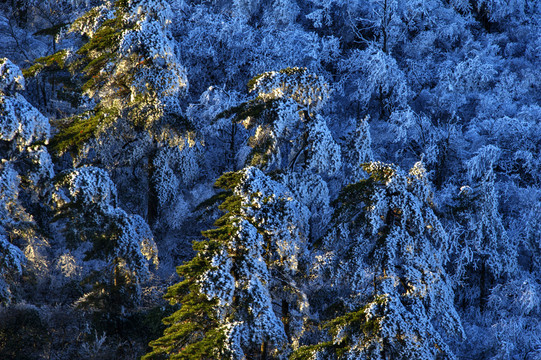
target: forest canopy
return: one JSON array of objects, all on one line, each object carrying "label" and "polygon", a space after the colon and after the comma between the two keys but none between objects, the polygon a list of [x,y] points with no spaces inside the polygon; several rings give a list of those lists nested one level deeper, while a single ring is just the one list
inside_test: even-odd
[{"label": "forest canopy", "polygon": [[212,0],[4,0],[0,2],[0,355],[1,359],[228,359],[232,360],[541,359],[541,241],[541,2],[522,0]]}]

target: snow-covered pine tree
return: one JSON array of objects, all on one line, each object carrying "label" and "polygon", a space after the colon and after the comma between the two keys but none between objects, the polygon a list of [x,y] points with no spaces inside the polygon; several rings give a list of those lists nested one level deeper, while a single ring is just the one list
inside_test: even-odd
[{"label": "snow-covered pine tree", "polygon": [[[50,126],[47,118],[44,116],[25,99],[19,92],[25,88],[25,80],[20,69],[7,58],[0,59],[0,109],[2,118],[0,124],[0,137],[2,149],[2,156],[7,161],[15,161],[20,159],[25,153],[34,151],[35,152],[46,151],[42,145],[47,144],[50,134]],[[42,166],[51,166],[49,161],[49,164],[42,164]]]},{"label": "snow-covered pine tree", "polygon": [[308,242],[314,242],[324,234],[325,230],[331,219],[332,213],[330,189],[328,184],[321,175],[307,172],[286,172],[278,175],[275,180],[289,189],[295,199],[302,204],[309,210],[308,233]]},{"label": "snow-covered pine tree", "polygon": [[3,257],[0,268],[0,301],[9,301],[9,290],[6,286],[5,278],[14,278],[21,273],[21,264],[26,258],[22,252],[28,253],[31,265],[36,265],[42,256],[42,248],[45,242],[40,229],[40,225],[47,226],[34,218],[45,218],[47,211],[43,204],[44,189],[54,174],[51,159],[45,146],[49,139],[50,129],[48,120],[19,93],[25,86],[25,81],[20,69],[7,58],[2,58],[0,62],[0,226],[1,246]]},{"label": "snow-covered pine tree", "polygon": [[160,358],[165,356],[189,359],[242,359],[262,352],[267,353],[268,348],[280,348],[285,339],[284,327],[274,312],[268,285],[270,274],[265,258],[263,237],[252,224],[243,217],[243,209],[246,205],[238,191],[245,176],[242,172],[224,174],[215,184],[229,192],[220,208],[227,213],[215,222],[217,228],[203,232],[207,240],[194,243],[194,249],[198,252],[192,260],[177,269],[182,281],[169,289],[166,298],[173,304],[182,304],[181,309],[163,321],[168,326],[163,337],[150,343],[154,350],[143,358],[147,359]]},{"label": "snow-covered pine tree", "polygon": [[330,90],[328,84],[320,77],[311,73],[305,68],[287,68],[279,71],[267,72],[259,75],[250,80],[248,84],[249,90],[257,95],[255,98],[219,114],[218,117],[232,117],[233,121],[242,123],[252,133],[247,144],[251,150],[246,153],[241,152],[238,156],[245,156],[246,165],[258,166],[266,170],[302,168],[320,173],[333,174],[341,168],[340,148],[333,138],[325,119],[318,113],[328,99]]},{"label": "snow-covered pine tree", "polygon": [[375,162],[363,165],[369,177],[345,187],[339,197],[334,226],[322,243],[332,252],[327,259],[333,287],[340,290],[326,306],[326,312],[335,316],[324,323],[323,328],[328,330],[330,338],[315,345],[299,347],[291,359],[310,359],[314,358],[337,359],[454,359],[455,357],[445,339],[447,335],[462,335],[461,321],[454,308],[454,297],[452,286],[444,268],[447,258],[448,237],[432,209],[431,194],[423,165],[419,162],[406,174],[396,166]]},{"label": "snow-covered pine tree", "polygon": [[78,301],[80,305],[117,315],[123,314],[124,309],[138,305],[141,295],[140,284],[149,277],[149,261],[157,265],[158,256],[151,229],[139,215],[130,215],[117,206],[117,192],[114,184],[105,170],[94,167],[82,167],[60,175],[56,183],[56,191],[53,196],[56,203],[57,211],[56,220],[58,228],[62,230],[69,247],[73,249],[82,246],[86,249],[84,261],[97,260],[97,271],[87,279],[93,288]]},{"label": "snow-covered pine tree", "polygon": [[228,212],[215,223],[218,228],[204,232],[207,240],[193,244],[198,254],[188,263],[178,268],[179,275],[183,278],[182,282],[170,288],[166,296],[173,304],[182,303],[181,309],[164,321],[169,327],[161,338],[151,343],[155,350],[146,356],[150,359],[165,355],[181,358],[262,359],[283,357],[288,352],[288,343],[303,331],[302,312],[306,310],[307,302],[304,294],[296,282],[298,268],[307,266],[304,255],[310,212],[307,207],[295,199],[287,187],[269,177],[256,167],[249,167],[241,171],[224,174],[215,184],[226,190],[226,198],[220,208]]},{"label": "snow-covered pine tree", "polygon": [[[51,148],[60,154],[70,150],[74,155],[75,163],[100,163],[111,169],[111,175],[119,187],[138,185],[139,191],[122,200],[152,223],[156,220],[159,210],[158,187],[171,185],[154,183],[164,178],[154,174],[156,165],[154,161],[159,147],[183,148],[186,143],[187,134],[192,128],[183,115],[180,106],[180,100],[186,93],[188,85],[185,69],[178,62],[177,47],[172,38],[169,27],[174,15],[168,2],[164,0],[146,1],[129,1],[107,2],[90,10],[71,25],[69,32],[82,45],[75,50],[67,49],[39,60],[27,73],[32,74],[44,67],[55,65],[69,70],[80,83],[80,90],[90,109],[80,114],[59,120],[56,125],[60,130],[51,141]],[[194,144],[192,137],[190,143]]]}]

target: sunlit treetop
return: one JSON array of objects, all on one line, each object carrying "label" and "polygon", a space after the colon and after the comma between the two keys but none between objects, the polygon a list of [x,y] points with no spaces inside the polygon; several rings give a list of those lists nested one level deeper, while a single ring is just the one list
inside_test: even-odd
[{"label": "sunlit treetop", "polygon": [[217,119],[234,116],[232,120],[241,124],[252,133],[246,144],[253,150],[241,161],[250,166],[258,166],[266,170],[303,168],[331,175],[337,172],[341,165],[340,147],[335,141],[324,117],[318,113],[329,98],[330,90],[328,83],[321,77],[310,72],[305,68],[287,68],[280,70],[261,74],[251,79],[247,84],[250,91],[256,94],[255,98],[222,112],[217,115]]},{"label": "sunlit treetop", "polygon": [[83,70],[89,78],[83,88],[91,96],[97,95],[105,99],[108,94],[116,98],[124,92],[132,102],[137,96],[152,93],[157,97],[182,96],[187,89],[187,81],[184,68],[178,65],[175,55],[175,45],[168,30],[173,14],[167,2],[161,1],[119,1],[114,4],[109,3],[95,8],[79,19],[72,25],[70,32],[87,36],[91,39],[76,52],[83,57],[73,63],[76,67],[83,66]]},{"label": "sunlit treetop", "polygon": [[260,98],[267,101],[267,100],[283,98],[290,98],[296,101],[300,107],[310,112],[320,110],[329,98],[330,90],[328,83],[321,77],[311,73],[305,68],[292,67],[294,68],[286,68],[279,71],[266,72],[255,77],[248,82],[248,91],[257,93]]}]

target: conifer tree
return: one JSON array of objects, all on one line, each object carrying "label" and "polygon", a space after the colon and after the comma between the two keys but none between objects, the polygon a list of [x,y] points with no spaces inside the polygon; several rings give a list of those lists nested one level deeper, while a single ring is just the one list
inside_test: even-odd
[{"label": "conifer tree", "polygon": [[449,239],[431,208],[431,196],[423,166],[418,162],[408,175],[395,166],[379,163],[366,163],[364,169],[370,177],[344,188],[339,198],[340,204],[337,210],[335,227],[324,241],[335,253],[334,261],[330,261],[332,282],[344,291],[339,301],[334,300],[334,304],[342,302],[345,309],[323,325],[330,335],[329,341],[300,348],[293,354],[292,359],[310,359],[317,355],[327,359],[410,359],[455,359],[454,355],[444,339],[447,334],[462,334],[460,320],[454,308],[454,294],[444,268]]},{"label": "conifer tree", "polygon": [[[67,49],[37,61],[26,73],[32,75],[49,66],[56,66],[70,71],[79,82],[82,98],[91,109],[57,122],[60,131],[52,140],[51,147],[59,154],[71,151],[76,163],[100,163],[109,168],[116,168],[110,173],[115,180],[126,179],[126,173],[135,175],[130,182],[130,187],[135,183],[147,191],[139,191],[138,198],[125,199],[152,223],[157,219],[159,208],[158,187],[162,185],[155,182],[164,179],[155,175],[157,149],[161,147],[183,148],[191,126],[182,114],[180,103],[188,88],[185,70],[178,62],[176,46],[173,41],[169,26],[174,15],[166,0],[108,2],[94,8],[75,21],[69,29],[69,34],[84,43],[75,51]],[[122,188],[124,183],[117,181]]]},{"label": "conifer tree", "polygon": [[152,233],[144,220],[138,215],[130,215],[117,206],[117,190],[106,171],[93,167],[83,167],[60,175],[56,183],[56,191],[54,195],[57,213],[56,220],[63,232],[70,248],[74,249],[88,242],[91,246],[86,246],[85,261],[96,260],[103,263],[87,281],[93,284],[93,288],[78,301],[80,305],[103,311],[104,310],[117,315],[122,313],[124,309],[137,305],[140,300],[140,284],[149,277],[149,262],[158,263],[157,250]]},{"label": "conifer tree", "polygon": [[302,172],[286,172],[279,175],[275,180],[289,189],[295,199],[306,207],[309,211],[308,229],[309,237],[309,242],[313,242],[317,240],[324,234],[325,230],[331,219],[332,214],[331,197],[328,183],[318,174],[300,171]]},{"label": "conifer tree", "polygon": [[0,130],[0,135],[5,153],[9,156],[15,157],[19,156],[23,153],[34,143],[41,142],[40,146],[48,141],[50,130],[50,126],[48,120],[21,95],[18,92],[25,89],[25,80],[20,69],[7,58],[4,58],[0,60],[0,100],[2,119]]},{"label": "conifer tree", "polygon": [[[249,167],[244,170],[234,173],[226,173],[215,184],[225,189],[227,197],[220,208],[228,212],[216,222],[217,228],[203,232],[207,240],[193,244],[198,254],[188,263],[179,267],[178,271],[183,280],[169,289],[166,297],[174,304],[182,304],[182,308],[163,322],[168,326],[163,337],[150,343],[154,350],[144,358],[213,359],[264,359],[280,357],[287,353],[288,341],[296,336],[302,326],[301,312],[306,300],[295,281],[298,266],[303,262],[301,257],[304,246],[308,209],[294,199],[287,188],[270,178],[255,167]],[[275,303],[282,304],[278,309]]]},{"label": "conifer tree", "polygon": [[248,84],[249,90],[257,95],[255,98],[230,109],[218,115],[218,117],[231,117],[252,132],[247,144],[251,149],[244,162],[248,165],[260,167],[266,171],[280,169],[296,170],[300,168],[330,175],[335,173],[341,168],[341,162],[339,146],[334,140],[325,120],[319,113],[329,97],[329,85],[320,77],[303,68],[287,68],[279,71],[267,72],[254,77]]},{"label": "conifer tree", "polygon": [[48,120],[19,93],[25,86],[25,81],[20,69],[7,58],[2,58],[0,62],[0,236],[2,259],[0,263],[0,301],[9,301],[10,292],[4,279],[14,279],[22,270],[22,265],[26,259],[22,251],[37,254],[29,259],[31,264],[39,257],[44,240],[40,223],[36,220],[35,215],[45,218],[46,209],[43,205],[43,192],[54,173],[50,157],[45,146],[48,142],[50,129]]}]

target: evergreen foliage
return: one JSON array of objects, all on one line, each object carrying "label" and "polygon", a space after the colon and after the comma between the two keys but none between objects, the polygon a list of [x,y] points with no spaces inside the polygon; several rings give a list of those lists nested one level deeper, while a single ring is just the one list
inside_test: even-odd
[{"label": "evergreen foliage", "polygon": [[293,169],[298,167],[297,163],[304,162],[303,168],[326,174],[334,174],[341,166],[340,151],[329,130],[325,119],[318,113],[329,97],[329,85],[317,75],[311,74],[305,68],[286,68],[276,72],[269,72],[258,75],[248,82],[249,92],[257,93],[257,97],[218,114],[217,119],[231,117],[233,121],[241,123],[251,134],[246,143],[252,149],[244,161],[246,165],[257,166],[267,170]]},{"label": "evergreen foliage", "polygon": [[[50,129],[47,119],[23,97],[18,93],[25,89],[25,82],[21,70],[9,60],[5,58],[0,60],[0,223],[0,252],[2,256],[0,263],[0,303],[8,302],[12,299],[11,291],[8,285],[22,275],[27,259],[28,251],[36,251],[35,245],[42,240],[40,232],[31,210],[40,199],[42,183],[51,179],[54,173],[50,157],[44,145],[48,142]],[[32,263],[36,260],[36,256],[29,256]],[[25,201],[29,196],[33,201]],[[43,211],[43,206],[37,208]]]},{"label": "evergreen foliage", "polygon": [[115,206],[117,199],[116,188],[105,171],[98,168],[84,167],[60,176],[56,183],[57,192],[54,196],[57,202],[57,221],[69,221],[70,226],[65,228],[65,236],[71,248],[76,248],[83,242],[89,242],[93,245],[86,251],[84,260],[100,259],[105,262],[105,267],[91,276],[88,280],[93,286],[93,290],[82,297],[79,301],[81,305],[104,309],[119,314],[123,306],[133,306],[138,303],[140,295],[140,283],[149,277],[148,260],[158,264],[157,251],[150,228],[139,215],[129,215],[123,210]]},{"label": "evergreen foliage", "polygon": [[[269,279],[269,274],[263,257],[263,238],[250,223],[242,219],[242,208],[240,195],[232,194],[219,207],[227,213],[215,222],[217,228],[203,233],[208,240],[193,244],[197,254],[191,261],[176,270],[184,280],[169,289],[166,297],[173,304],[178,303],[182,304],[182,308],[163,322],[168,326],[163,337],[151,343],[155,350],[144,357],[150,359],[168,353],[172,358],[185,359],[202,359],[221,358],[240,359],[249,354],[257,352],[262,342],[269,342],[278,345],[283,341],[284,333],[272,309],[267,288]],[[242,183],[231,186],[247,175],[237,173],[231,173],[223,175],[215,185],[230,190],[237,189]]]},{"label": "evergreen foliage", "polygon": [[407,175],[395,166],[375,162],[363,164],[368,178],[345,188],[339,198],[340,204],[335,215],[334,227],[324,242],[335,259],[329,262],[332,281],[340,287],[345,282],[347,291],[343,300],[354,311],[341,315],[327,322],[324,327],[329,331],[332,341],[299,349],[294,356],[299,359],[308,358],[316,353],[321,353],[323,357],[356,359],[417,358],[421,359],[454,358],[454,354],[438,332],[442,330],[460,335],[463,331],[459,317],[453,305],[454,294],[444,268],[449,239],[431,208],[431,194],[427,186],[425,168],[418,162]]},{"label": "evergreen foliage", "polygon": [[174,0],[15,0],[0,2],[0,190],[0,357],[63,359],[222,359],[257,360],[298,359],[340,360],[345,359],[536,359],[541,357],[540,176],[541,2],[520,0],[381,0],[359,1],[330,0],[216,1]]}]

